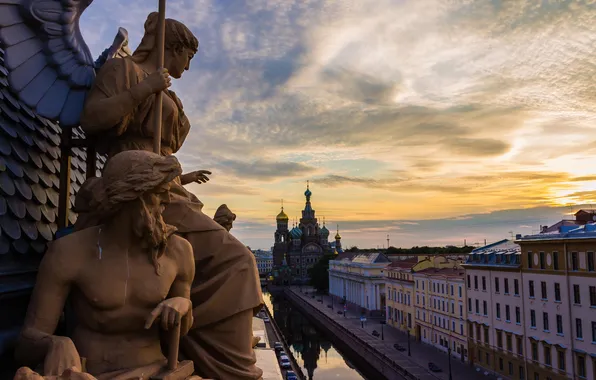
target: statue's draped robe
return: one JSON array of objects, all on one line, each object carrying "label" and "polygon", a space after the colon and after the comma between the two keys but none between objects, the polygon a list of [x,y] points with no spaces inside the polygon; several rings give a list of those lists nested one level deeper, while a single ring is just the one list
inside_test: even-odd
[{"label": "statue's draped robe", "polygon": [[[255,364],[256,359],[252,346],[252,318],[261,308],[263,301],[258,272],[254,256],[246,247],[212,219],[202,212],[203,204],[183,187],[178,179],[173,185],[171,191],[171,202],[166,208],[163,214],[165,222],[176,227],[179,233],[191,243],[194,252],[196,269],[191,295],[194,323],[187,336],[183,337],[181,343],[181,354],[194,361],[196,373],[203,377],[223,380],[246,379],[260,379],[262,372]],[[122,118],[119,124],[107,131],[95,136],[99,151],[111,156],[125,150],[137,149],[152,150],[154,95],[139,104],[135,111]],[[131,57],[109,60],[99,72],[95,84],[88,96],[87,102],[92,102],[117,95],[127,91],[148,76]],[[162,124],[162,155],[172,154],[179,150],[190,129],[190,123],[179,107],[176,94],[164,90]],[[98,223],[87,215],[81,213],[76,228],[85,228]],[[101,111],[94,114],[84,112],[82,126],[102,118]],[[85,208],[84,201],[76,206]]]}]

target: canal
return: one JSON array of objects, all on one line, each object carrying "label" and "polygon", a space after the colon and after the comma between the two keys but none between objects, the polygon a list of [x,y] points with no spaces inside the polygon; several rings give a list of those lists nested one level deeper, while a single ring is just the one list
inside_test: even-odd
[{"label": "canal", "polygon": [[301,367],[307,379],[324,380],[331,379],[354,380],[366,379],[334,346],[325,334],[310,323],[307,318],[294,308],[290,302],[281,294],[272,295],[265,291],[264,296],[266,303],[282,333],[285,337],[296,360]]}]

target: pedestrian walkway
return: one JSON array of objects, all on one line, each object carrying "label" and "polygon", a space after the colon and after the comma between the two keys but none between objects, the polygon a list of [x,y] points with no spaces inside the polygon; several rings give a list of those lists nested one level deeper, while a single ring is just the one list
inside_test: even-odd
[{"label": "pedestrian walkway", "polygon": [[[332,302],[331,297],[327,296],[316,295],[314,299],[311,297],[312,289],[304,288],[292,288],[293,294],[305,300],[341,325],[349,329],[360,338],[405,369],[422,380],[449,380],[449,361],[451,365],[452,380],[491,380],[496,378],[491,375],[485,375],[468,364],[463,362],[458,358],[452,357],[450,361],[446,353],[430,345],[416,341],[412,336],[409,343],[411,356],[408,356],[408,339],[407,334],[389,326],[381,324],[382,318],[369,318],[362,327],[360,308],[354,305],[349,305],[344,318],[343,305],[338,305],[337,300]],[[442,372],[429,372],[428,367],[428,362],[432,362],[442,369]],[[407,350],[403,352],[397,351],[393,346],[396,342]],[[384,335],[377,337],[372,335],[373,329]],[[327,306],[333,304],[333,309]]]}]

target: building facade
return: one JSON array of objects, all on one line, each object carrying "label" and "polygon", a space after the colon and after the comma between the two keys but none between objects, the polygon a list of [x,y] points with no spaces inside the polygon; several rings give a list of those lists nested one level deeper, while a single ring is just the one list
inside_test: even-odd
[{"label": "building facade", "polygon": [[527,327],[527,370],[529,379],[596,379],[596,224],[590,221],[595,220],[596,212],[581,210],[576,215],[576,226],[562,226],[546,229],[542,233],[521,238],[517,241],[521,247],[521,270],[523,285],[525,323]]},{"label": "building facade", "polygon": [[509,240],[504,240],[474,250],[464,265],[466,278],[466,299],[469,358],[470,362],[498,376],[513,379],[525,379],[527,372],[525,364],[525,355],[527,348],[525,325],[524,292],[522,277],[519,245]]},{"label": "building facade", "polygon": [[414,282],[412,270],[418,263],[418,258],[410,258],[408,259],[396,261],[387,266],[385,271],[386,281],[385,290],[386,288],[386,301],[387,305],[386,324],[405,332],[409,331],[411,335],[415,335],[415,324],[414,317],[415,313],[414,296]]},{"label": "building facade", "polygon": [[271,252],[259,250],[252,250],[255,257],[260,277],[265,277],[271,273],[273,269],[273,257]]},{"label": "building facade", "polygon": [[385,277],[384,272],[386,267],[391,263],[389,259],[381,253],[360,253],[351,258],[346,258],[338,260],[330,260],[329,265],[329,294],[370,312],[372,311],[385,312]]},{"label": "building facade", "polygon": [[416,297],[415,303],[416,311],[416,336],[423,342],[434,346],[441,350],[448,352],[464,361],[468,358],[466,322],[465,294],[464,271],[458,264],[450,268],[428,268],[416,271],[413,275]]}]

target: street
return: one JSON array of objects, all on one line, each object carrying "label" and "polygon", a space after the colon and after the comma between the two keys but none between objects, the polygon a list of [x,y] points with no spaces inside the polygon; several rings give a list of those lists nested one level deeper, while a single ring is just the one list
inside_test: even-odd
[{"label": "street", "polygon": [[[360,338],[364,340],[373,347],[422,380],[449,380],[449,361],[446,353],[430,345],[418,342],[411,335],[410,342],[410,348],[411,356],[408,356],[408,339],[407,334],[387,325],[381,325],[381,318],[369,319],[364,323],[364,329],[360,320],[360,309],[351,304],[348,308],[345,318],[343,312],[339,315],[337,311],[343,311],[343,305],[338,304],[337,299],[333,302],[333,310],[327,306],[332,304],[330,296],[316,295],[314,299],[306,294],[307,290],[311,294],[312,289],[303,287],[301,293],[299,287],[292,287],[293,293],[301,297],[343,326],[349,329]],[[452,380],[467,379],[465,380],[496,379],[491,375],[486,375],[455,357],[451,357]],[[428,370],[428,362],[432,362],[442,369],[442,372],[432,372]],[[392,346],[396,343],[407,349],[402,352],[398,351]],[[376,337],[372,335],[373,329],[384,335]],[[323,302],[319,302],[321,298]]]}]

